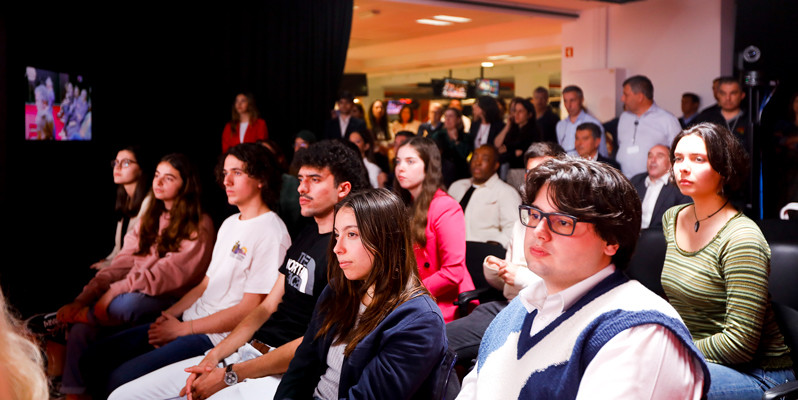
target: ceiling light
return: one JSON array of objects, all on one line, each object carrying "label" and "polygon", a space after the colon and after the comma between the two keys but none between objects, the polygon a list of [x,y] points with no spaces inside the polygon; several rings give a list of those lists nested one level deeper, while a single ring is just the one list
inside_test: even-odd
[{"label": "ceiling light", "polygon": [[437,15],[432,18],[438,20],[451,22],[462,23],[466,23],[471,21],[471,19],[463,17],[452,16],[446,15]]},{"label": "ceiling light", "polygon": [[494,63],[490,62],[483,62],[482,61],[481,66],[486,68],[490,68],[494,66]]},{"label": "ceiling light", "polygon": [[489,56],[486,58],[489,60],[500,60],[507,59],[511,57],[510,55],[504,54],[505,55],[501,55]]},{"label": "ceiling light", "polygon": [[443,26],[452,25],[452,23],[450,22],[442,21],[431,19],[419,19],[415,21],[420,24],[424,24],[438,26]]}]

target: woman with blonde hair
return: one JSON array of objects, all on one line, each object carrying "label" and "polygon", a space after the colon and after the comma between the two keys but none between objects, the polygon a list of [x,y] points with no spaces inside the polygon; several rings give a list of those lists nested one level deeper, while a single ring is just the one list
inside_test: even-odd
[{"label": "woman with blonde hair", "polygon": [[44,373],[42,356],[39,347],[32,341],[22,323],[9,311],[2,291],[0,291],[0,398],[5,399],[34,400],[45,400],[49,397],[47,380]]}]

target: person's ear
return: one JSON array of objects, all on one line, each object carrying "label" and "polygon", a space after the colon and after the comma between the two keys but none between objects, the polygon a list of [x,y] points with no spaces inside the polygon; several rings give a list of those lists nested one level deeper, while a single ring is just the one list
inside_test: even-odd
[{"label": "person's ear", "polygon": [[351,183],[347,181],[343,182],[338,185],[338,201],[342,200],[350,193],[351,189]]}]

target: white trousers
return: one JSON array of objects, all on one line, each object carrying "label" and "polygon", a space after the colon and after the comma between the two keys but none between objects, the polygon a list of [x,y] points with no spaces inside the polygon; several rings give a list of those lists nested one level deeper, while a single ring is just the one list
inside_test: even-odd
[{"label": "white trousers", "polygon": [[[179,399],[179,392],[184,388],[189,374],[183,370],[200,363],[205,356],[199,356],[177,362],[159,369],[119,387],[109,396],[109,400],[128,400]],[[207,400],[229,400],[272,399],[280,382],[282,375],[253,379],[249,379],[215,393]],[[261,356],[260,352],[247,343],[226,359],[227,364],[242,362]]]}]

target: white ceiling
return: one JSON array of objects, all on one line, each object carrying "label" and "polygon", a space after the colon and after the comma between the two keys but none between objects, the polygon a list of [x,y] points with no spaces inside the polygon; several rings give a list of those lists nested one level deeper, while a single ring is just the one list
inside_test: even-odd
[{"label": "white ceiling", "polygon": [[[559,58],[561,49],[561,25],[577,18],[581,10],[597,7],[606,7],[608,3],[580,0],[516,0],[512,2],[484,0],[469,1],[395,0],[355,0],[352,30],[345,69],[347,73],[385,74],[472,65],[477,65],[491,56],[506,55],[514,58],[507,60],[495,60],[495,64],[521,62],[537,59]],[[454,24],[447,26],[420,25],[416,20],[442,14],[470,18],[471,22]]]}]

